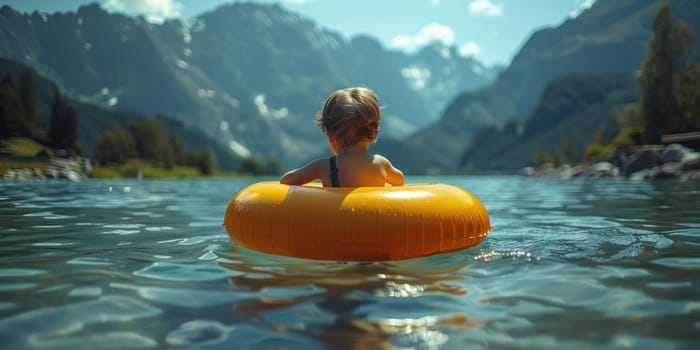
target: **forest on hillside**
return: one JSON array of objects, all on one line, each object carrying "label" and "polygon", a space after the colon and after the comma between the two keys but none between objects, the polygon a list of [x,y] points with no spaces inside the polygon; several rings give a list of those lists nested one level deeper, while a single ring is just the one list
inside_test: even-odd
[{"label": "forest on hillside", "polygon": [[688,25],[674,17],[669,7],[665,5],[657,9],[647,51],[636,76],[629,74],[577,74],[565,76],[550,83],[532,114],[526,120],[511,120],[503,125],[483,128],[475,135],[473,145],[463,155],[460,163],[463,170],[484,169],[508,169],[515,170],[530,165],[552,164],[556,166],[591,161],[637,145],[661,143],[662,135],[700,131],[700,63],[693,49],[693,31]]},{"label": "forest on hillside", "polygon": [[47,120],[41,113],[34,73],[32,69],[26,68],[22,71],[17,85],[9,73],[4,76],[0,85],[0,126],[0,140],[8,141],[14,138],[27,138],[43,146],[35,156],[58,156],[71,157],[80,156],[93,159],[96,165],[118,167],[135,158],[148,162],[156,168],[173,169],[177,166],[185,166],[196,167],[202,175],[214,174],[216,167],[212,156],[207,150],[188,150],[178,138],[164,134],[159,119],[149,118],[131,124],[125,129],[114,124],[101,130],[95,141],[94,150],[86,150],[80,142],[79,127],[79,117],[77,111],[63,95],[58,88],[54,89],[50,113]]}]

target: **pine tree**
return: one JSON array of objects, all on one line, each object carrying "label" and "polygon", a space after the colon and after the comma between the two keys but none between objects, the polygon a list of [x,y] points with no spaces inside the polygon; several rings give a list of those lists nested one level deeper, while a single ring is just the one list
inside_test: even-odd
[{"label": "pine tree", "polygon": [[65,122],[64,128],[65,136],[64,135],[65,148],[73,155],[82,153],[79,143],[78,118],[76,110],[71,106],[67,106],[65,110],[64,120]]},{"label": "pine tree", "polygon": [[133,138],[130,132],[124,129],[113,126],[102,130],[96,139],[95,143],[94,158],[102,164],[113,163],[123,164],[131,158],[136,156],[135,146]]},{"label": "pine tree", "polygon": [[172,145],[170,141],[166,139],[162,139],[160,147],[158,163],[155,165],[159,165],[167,169],[172,169],[175,167],[176,163],[174,152]]},{"label": "pine tree", "polygon": [[176,165],[184,165],[185,163],[186,151],[183,143],[178,139],[170,136],[169,141],[173,153],[173,157]]},{"label": "pine tree", "polygon": [[49,123],[48,134],[48,142],[50,147],[57,149],[61,149],[63,144],[63,118],[65,107],[60,91],[56,88],[54,91],[54,95]]},{"label": "pine tree", "polygon": [[119,145],[117,139],[116,133],[114,129],[103,129],[97,137],[95,141],[94,152],[94,159],[103,165],[111,162],[120,163],[124,161],[123,155],[121,154]]},{"label": "pine tree", "polygon": [[59,90],[55,89],[53,102],[48,132],[49,144],[52,148],[65,150],[72,154],[80,154],[80,148],[78,142],[79,137],[78,132],[78,119],[76,110],[72,107],[66,104]]},{"label": "pine tree", "polygon": [[260,160],[254,157],[248,157],[242,161],[239,168],[239,172],[242,173],[257,176],[265,174],[266,170],[265,164]]},{"label": "pine tree", "polygon": [[679,103],[679,97],[682,93],[682,82],[684,75],[688,73],[691,64],[692,40],[692,32],[687,25],[673,19],[668,5],[663,5],[657,10],[653,26],[653,35],[649,44],[649,50],[642,64],[639,80],[640,88],[642,111],[645,122],[645,142],[658,143],[662,134],[682,131],[682,118],[683,112]]},{"label": "pine tree", "polygon": [[681,118],[680,122],[683,127],[684,131],[700,131],[700,61],[695,60],[681,82],[682,90],[679,99],[679,103],[681,110]]},{"label": "pine tree", "polygon": [[195,151],[189,154],[190,163],[197,167],[203,175],[212,175],[215,170],[215,162],[210,152],[206,151]]},{"label": "pine tree", "polygon": [[34,72],[30,69],[26,68],[23,71],[20,78],[19,89],[20,96],[25,113],[27,131],[25,135],[40,142],[44,142],[46,137],[46,127],[40,111],[38,98],[34,76]]},{"label": "pine tree", "polygon": [[161,129],[160,122],[156,119],[148,119],[141,122],[134,123],[129,126],[129,130],[133,136],[135,143],[138,157],[158,163],[159,159],[162,141]]},{"label": "pine tree", "polygon": [[0,138],[5,138],[23,136],[26,125],[26,119],[22,104],[12,79],[9,75],[5,75],[0,85]]}]

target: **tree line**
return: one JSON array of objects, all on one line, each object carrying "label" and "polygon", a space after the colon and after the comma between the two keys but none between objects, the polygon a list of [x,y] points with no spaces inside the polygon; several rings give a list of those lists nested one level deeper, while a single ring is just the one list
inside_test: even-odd
[{"label": "tree line", "polygon": [[25,68],[20,75],[18,87],[10,75],[6,74],[0,83],[0,125],[4,126],[0,130],[0,139],[15,137],[27,137],[52,148],[64,150],[73,155],[78,155],[82,153],[82,149],[79,143],[78,126],[78,118],[75,110],[72,106],[68,105],[58,89],[54,90],[53,102],[47,126],[41,114],[34,75],[31,69]]},{"label": "tree line", "polygon": [[[60,92],[59,88],[55,88],[47,126],[41,112],[33,69],[26,68],[21,72],[18,86],[10,74],[6,74],[0,83],[0,138],[26,137],[55,150],[62,150],[72,156],[83,155],[84,151],[79,141],[79,121],[77,111]],[[133,158],[140,158],[152,162],[155,167],[171,169],[179,165],[195,166],[204,174],[212,174],[215,170],[215,161],[209,151],[187,151],[179,139],[164,135],[158,119],[151,118],[131,124],[125,129],[114,126],[104,128],[96,138],[93,159],[101,165],[121,165]]]},{"label": "tree line", "polygon": [[641,101],[626,106],[614,115],[620,125],[620,129],[608,144],[600,143],[600,135],[596,135],[592,143],[587,147],[585,157],[588,160],[634,145],[660,143],[662,135],[669,134],[700,131],[700,62],[694,55],[692,46],[694,33],[688,25],[674,18],[668,5],[663,5],[658,8],[654,18],[652,35],[649,42],[649,49],[642,63],[637,78]]},{"label": "tree line", "polygon": [[102,165],[117,164],[122,164],[133,158],[139,158],[152,162],[154,166],[169,169],[184,165],[197,167],[204,174],[213,174],[215,170],[215,162],[209,151],[187,151],[179,139],[163,135],[161,128],[160,121],[154,118],[150,118],[130,124],[126,129],[114,126],[103,129],[97,137],[95,144],[94,159]]},{"label": "tree line", "polygon": [[688,25],[673,18],[669,5],[662,5],[656,12],[653,27],[653,33],[649,43],[649,50],[642,63],[638,78],[641,102],[627,106],[616,115],[622,127],[611,143],[618,148],[634,144],[660,144],[661,136],[665,134],[700,131],[700,61],[693,56],[692,38],[694,34]]},{"label": "tree line", "polygon": [[640,90],[641,100],[636,110],[627,111],[638,116],[628,116],[627,124],[631,122],[641,129],[641,141],[648,143],[659,143],[663,134],[700,131],[700,61],[693,56],[693,33],[690,27],[684,23],[673,18],[668,4],[657,9],[653,26],[653,35],[649,43],[649,50],[642,64],[638,79]]}]

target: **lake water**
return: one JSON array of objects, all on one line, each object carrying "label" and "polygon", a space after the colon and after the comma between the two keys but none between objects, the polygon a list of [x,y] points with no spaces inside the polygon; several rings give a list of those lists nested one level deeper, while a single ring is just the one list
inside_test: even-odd
[{"label": "lake water", "polygon": [[487,349],[700,349],[700,183],[666,182],[633,182],[619,179],[567,180],[493,176],[489,177],[409,177],[408,182],[445,182],[464,187],[480,198],[490,214],[494,229],[480,246],[461,252],[393,263],[353,263],[319,262],[266,255],[238,248],[228,237],[221,225],[229,199],[244,186],[263,179],[159,180],[94,180],[79,182],[0,182],[0,343],[4,349],[163,348],[282,349]]}]

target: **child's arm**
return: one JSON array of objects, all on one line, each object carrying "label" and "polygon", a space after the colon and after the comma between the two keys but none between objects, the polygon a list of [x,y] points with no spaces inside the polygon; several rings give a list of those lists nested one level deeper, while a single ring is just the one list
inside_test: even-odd
[{"label": "child's arm", "polygon": [[328,170],[327,159],[319,159],[314,161],[313,161],[300,168],[289,171],[282,176],[280,180],[280,184],[293,185],[303,185],[319,178],[323,170]]},{"label": "child's arm", "polygon": [[390,161],[383,156],[379,156],[384,166],[386,174],[386,182],[394,186],[402,186],[404,183],[404,175],[402,171],[394,167]]}]

